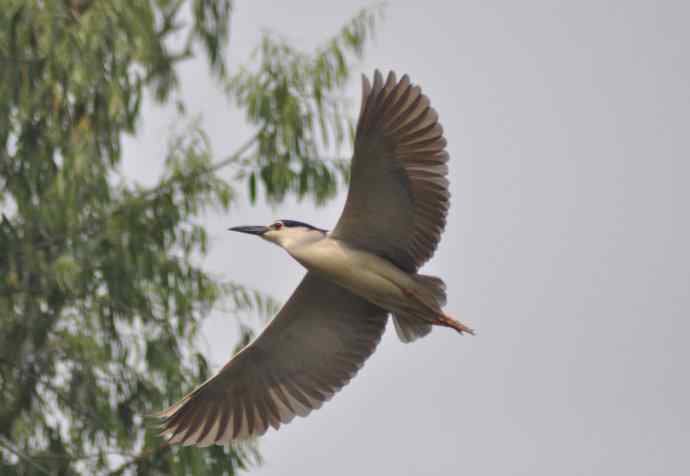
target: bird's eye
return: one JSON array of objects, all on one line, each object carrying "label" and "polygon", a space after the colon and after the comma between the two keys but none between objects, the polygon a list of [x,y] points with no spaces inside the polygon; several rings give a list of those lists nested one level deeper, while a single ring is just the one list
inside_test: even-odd
[{"label": "bird's eye", "polygon": [[273,228],[274,230],[278,230],[282,229],[283,225],[281,222],[277,222],[273,224]]}]

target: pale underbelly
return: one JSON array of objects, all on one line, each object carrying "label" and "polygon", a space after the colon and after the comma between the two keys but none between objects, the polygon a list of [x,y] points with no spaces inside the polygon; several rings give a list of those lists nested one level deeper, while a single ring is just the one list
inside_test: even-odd
[{"label": "pale underbelly", "polygon": [[347,274],[325,274],[325,277],[355,294],[365,299],[389,310],[393,311],[398,307],[394,304],[406,298],[400,285],[386,278],[368,270],[355,270],[355,272]]},{"label": "pale underbelly", "polygon": [[301,253],[290,253],[305,267],[357,295],[392,312],[398,310],[401,304],[408,300],[404,290],[409,289],[414,285],[412,278],[405,272],[379,257],[357,250],[350,249],[336,245],[330,245],[319,249],[314,249]]}]

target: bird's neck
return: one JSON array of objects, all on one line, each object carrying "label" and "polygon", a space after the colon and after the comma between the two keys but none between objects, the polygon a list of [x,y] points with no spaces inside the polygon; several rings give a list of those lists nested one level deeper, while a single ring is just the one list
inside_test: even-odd
[{"label": "bird's neck", "polygon": [[314,231],[309,233],[293,236],[287,235],[282,237],[278,244],[291,254],[305,248],[313,246],[324,239],[326,235],[318,231]]}]

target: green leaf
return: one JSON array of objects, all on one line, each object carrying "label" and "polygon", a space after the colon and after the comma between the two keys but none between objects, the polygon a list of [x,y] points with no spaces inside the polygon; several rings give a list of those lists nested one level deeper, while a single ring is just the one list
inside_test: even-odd
[{"label": "green leaf", "polygon": [[251,203],[255,203],[256,201],[256,175],[253,171],[250,176],[249,183],[249,195]]},{"label": "green leaf", "polygon": [[53,268],[58,285],[63,289],[68,290],[74,290],[76,286],[80,271],[81,271],[80,267],[76,261],[72,256],[62,255],[54,263]]}]

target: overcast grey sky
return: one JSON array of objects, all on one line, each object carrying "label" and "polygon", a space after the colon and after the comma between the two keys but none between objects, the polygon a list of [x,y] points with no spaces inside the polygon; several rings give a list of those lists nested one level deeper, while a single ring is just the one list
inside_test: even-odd
[{"label": "overcast grey sky", "polygon": [[[690,226],[688,217],[690,166],[690,2],[651,1],[391,1],[377,37],[357,71],[371,73],[374,68],[406,73],[425,90],[439,114],[449,143],[452,205],[441,247],[423,272],[442,276],[449,286],[448,312],[480,330],[472,339],[439,328],[419,343],[403,345],[390,325],[379,348],[353,382],[320,410],[260,438],[265,465],[252,473],[262,476],[384,474],[409,475],[690,475],[690,385],[688,381],[690,318]],[[228,216],[211,216],[208,224],[213,246],[208,267],[230,279],[242,281],[285,300],[304,271],[278,247],[223,231],[230,225],[263,224],[277,217],[296,218],[329,229],[336,221],[345,198],[343,194],[323,209],[290,201],[274,210],[240,201]],[[235,63],[246,58],[263,28],[275,29],[305,48],[321,42],[367,2],[275,1],[237,1],[230,54]],[[199,63],[189,63],[183,70],[185,96],[192,112],[200,112],[219,156],[235,150],[251,133]],[[145,112],[142,135],[128,144],[125,172],[146,182],[157,175],[174,112],[152,108]],[[231,356],[235,325],[228,316],[215,315],[204,328],[212,361],[219,366]],[[348,91],[356,107],[360,81],[353,81]]]}]

